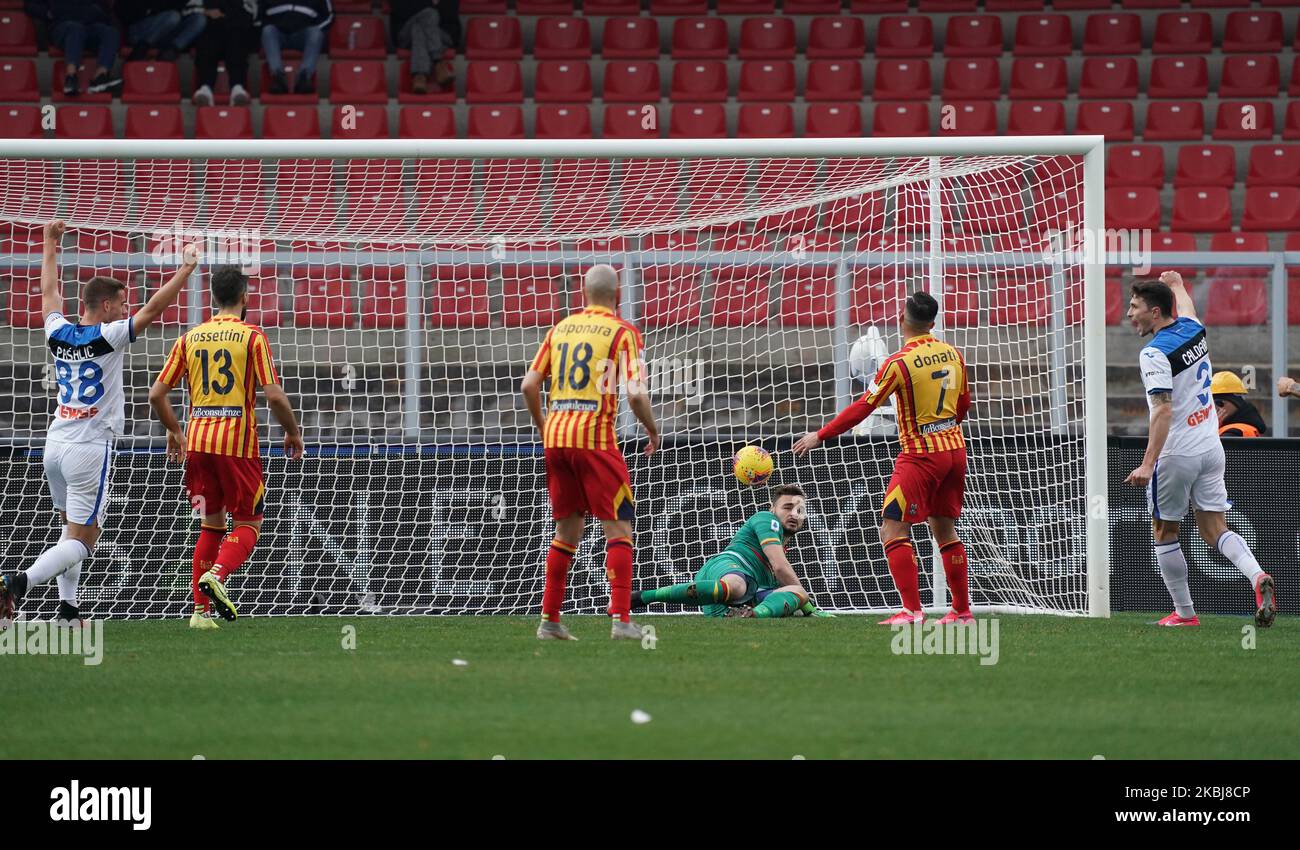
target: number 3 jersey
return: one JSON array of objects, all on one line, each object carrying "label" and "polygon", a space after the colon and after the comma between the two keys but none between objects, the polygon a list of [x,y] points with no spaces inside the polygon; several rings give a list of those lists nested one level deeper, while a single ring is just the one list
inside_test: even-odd
[{"label": "number 3 jersey", "polygon": [[187,331],[174,345],[158,379],[173,388],[185,379],[189,390],[190,406],[187,430],[187,451],[250,458],[258,457],[257,425],[254,409],[257,386],[278,383],[268,342],[263,331],[232,316],[217,316]]},{"label": "number 3 jersey", "polygon": [[1154,411],[1153,394],[1170,392],[1173,408],[1168,437],[1160,455],[1196,456],[1219,446],[1218,421],[1211,391],[1212,371],[1204,325],[1188,317],[1180,317],[1170,325],[1156,332],[1152,340],[1139,354],[1139,365],[1150,408]]},{"label": "number 3 jersey", "polygon": [[51,312],[45,318],[45,332],[54,362],[54,374],[57,390],[54,417],[48,429],[48,439],[61,442],[86,443],[110,440],[124,431],[123,363],[126,347],[135,339],[133,318],[86,326],[71,322],[60,312]]},{"label": "number 3 jersey", "polygon": [[543,438],[544,448],[573,448],[617,451],[615,420],[618,410],[618,390],[620,381],[640,381],[642,341],[637,329],[605,307],[590,306],[560,321],[549,331],[529,368],[549,378],[549,407]]}]

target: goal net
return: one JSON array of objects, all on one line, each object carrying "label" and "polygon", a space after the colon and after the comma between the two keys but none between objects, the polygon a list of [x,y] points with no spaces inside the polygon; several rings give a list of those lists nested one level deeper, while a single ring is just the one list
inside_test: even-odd
[{"label": "goal net", "polygon": [[[790,453],[791,438],[820,426],[866,388],[879,362],[903,343],[897,322],[907,294],[925,289],[942,304],[935,333],[964,352],[973,381],[966,504],[958,528],[968,548],[972,602],[984,609],[1104,615],[1105,523],[1090,522],[1090,495],[1105,491],[1088,464],[1104,464],[1101,308],[1086,298],[1085,236],[1085,140],[982,140],[985,149],[947,150],[930,140],[890,140],[891,150],[857,139],[792,155],[789,142],[544,143],[316,143],[215,148],[192,142],[28,148],[0,160],[0,276],[2,360],[0,558],[20,569],[59,537],[40,457],[60,379],[40,327],[40,225],[57,216],[69,222],[59,261],[69,317],[78,312],[79,284],[96,274],[125,280],[135,309],[175,270],[182,242],[203,239],[206,259],[176,304],[127,353],[126,432],[116,440],[105,534],[82,576],[82,609],[98,617],[173,617],[188,611],[192,552],[198,528],[146,395],[176,337],[211,314],[206,276],[216,265],[237,264],[251,276],[248,321],[263,328],[309,449],[305,460],[285,459],[282,432],[261,402],[257,411],[268,492],[264,530],[253,556],[229,584],[244,613],[538,613],[546,551],[553,532],[540,445],[517,388],[547,328],[581,303],[581,274],[594,263],[612,263],[621,273],[620,313],[643,331],[652,404],[665,439],[661,451],[646,458],[641,430],[625,408],[617,429],[636,493],[636,588],[686,580],[767,497],[731,476],[731,455],[744,444],[764,445],[776,457],[772,483],[799,482],[809,491],[810,523],[791,546],[792,561],[820,607],[843,611],[898,608],[876,527],[897,447],[892,407],[798,461]],[[593,521],[575,559],[564,612],[603,613],[607,600],[602,534]],[[941,570],[921,526],[914,532],[926,606],[947,607]],[[29,616],[54,610],[53,584],[29,596]]]}]

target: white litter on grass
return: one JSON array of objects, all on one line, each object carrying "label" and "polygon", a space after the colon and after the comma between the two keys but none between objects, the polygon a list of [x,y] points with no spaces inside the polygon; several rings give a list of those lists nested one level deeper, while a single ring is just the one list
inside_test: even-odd
[{"label": "white litter on grass", "polygon": [[462,667],[468,666],[469,662],[463,659],[453,658],[451,663],[455,666]]},{"label": "white litter on grass", "polygon": [[642,725],[650,722],[652,718],[651,715],[644,711],[639,709],[634,709],[631,714],[631,721],[635,724]]}]

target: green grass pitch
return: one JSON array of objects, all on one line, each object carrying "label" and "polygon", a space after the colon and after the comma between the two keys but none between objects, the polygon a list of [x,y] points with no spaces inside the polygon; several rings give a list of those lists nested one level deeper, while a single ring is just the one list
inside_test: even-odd
[{"label": "green grass pitch", "polygon": [[[103,663],[96,667],[69,656],[0,656],[0,706],[12,732],[0,738],[0,761],[16,758],[493,758],[707,757],[804,758],[1300,758],[1300,713],[1292,711],[1300,686],[1295,650],[1300,622],[1290,617],[1257,634],[1255,649],[1242,648],[1246,618],[1205,617],[1200,629],[1159,629],[1154,615],[1120,614],[1109,620],[1000,616],[998,664],[984,667],[975,656],[902,656],[891,652],[892,633],[869,618],[707,621],[697,616],[643,617],[658,630],[655,648],[609,640],[605,618],[566,617],[580,643],[537,642],[532,617],[247,618],[216,632],[190,632],[184,620],[105,623]],[[343,649],[346,626],[355,628],[356,649]],[[640,726],[629,719],[637,708],[653,718]]]}]

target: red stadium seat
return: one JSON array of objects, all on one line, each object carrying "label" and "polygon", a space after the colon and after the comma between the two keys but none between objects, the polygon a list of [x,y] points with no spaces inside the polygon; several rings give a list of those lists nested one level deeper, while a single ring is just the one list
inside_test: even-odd
[{"label": "red stadium seat", "polygon": [[905,301],[920,281],[911,281],[904,276],[906,267],[860,269],[855,273],[851,298],[850,320],[855,325],[880,325],[895,326],[903,312]]},{"label": "red stadium seat", "polygon": [[8,105],[0,107],[0,122],[3,122],[5,136],[9,138],[38,138],[44,136],[44,130],[41,124],[41,118],[40,107],[35,105]]},{"label": "red stadium seat", "polygon": [[1046,0],[985,0],[985,9],[989,12],[1042,12],[1046,6]]},{"label": "red stadium seat", "polygon": [[452,106],[404,106],[400,108],[398,134],[400,138],[452,138],[456,137],[455,116]]},{"label": "red stadium seat", "polygon": [[[1083,44],[1083,54],[1088,55],[1135,55],[1142,52],[1142,33],[1140,16],[1132,13],[1118,13],[1106,12],[1088,16],[1085,25]],[[1058,3],[1054,8],[1060,8]]]},{"label": "red stadium seat", "polygon": [[332,59],[384,59],[387,54],[387,43],[383,19],[375,15],[337,15],[329,31],[329,54]]},{"label": "red stadium seat", "polygon": [[1241,226],[1243,230],[1260,231],[1294,231],[1300,228],[1300,188],[1281,186],[1275,187],[1255,186],[1247,188]]},{"label": "red stadium seat", "polygon": [[302,107],[296,106],[267,106],[263,112],[263,137],[270,139],[304,139],[321,137],[318,111],[315,106]]},{"label": "red stadium seat", "polygon": [[587,16],[634,16],[640,13],[641,5],[640,0],[583,0],[582,7],[583,14]]},{"label": "red stadium seat", "polygon": [[523,44],[520,23],[517,17],[502,15],[471,17],[467,22],[465,32],[466,58],[473,60],[518,60],[523,58]]},{"label": "red stadium seat", "polygon": [[[1213,252],[1267,252],[1269,248],[1269,236],[1264,233],[1219,232],[1212,235],[1209,244],[1209,250]],[[1262,278],[1267,276],[1269,270],[1265,267],[1254,267],[1246,266],[1238,267],[1220,266],[1205,270],[1208,278]]]},{"label": "red stadium seat", "polygon": [[1224,231],[1232,227],[1230,190],[1220,187],[1188,187],[1175,189],[1171,226],[1174,230],[1194,232]]},{"label": "red stadium seat", "polygon": [[108,106],[93,105],[80,107],[72,106],[57,107],[55,123],[55,137],[62,138],[110,139],[115,137],[111,112]]},{"label": "red stadium seat", "polygon": [[1047,283],[1041,280],[1025,280],[1019,275],[997,275],[997,284],[989,293],[989,322],[990,326],[1023,325],[1043,327],[1049,323],[1052,309]]},{"label": "red stadium seat", "polygon": [[281,229],[288,230],[310,227],[333,221],[339,205],[334,183],[333,162],[326,160],[280,160],[274,184],[274,195]]},{"label": "red stadium seat", "polygon": [[[835,101],[860,100],[863,96],[862,67],[859,62],[836,60],[812,60],[808,64],[805,93],[804,97],[806,101]],[[928,64],[914,61],[910,64],[925,69],[925,79],[928,87],[929,81]],[[881,62],[878,66],[884,66],[886,62]]]},{"label": "red stadium seat", "polygon": [[466,80],[466,101],[470,103],[523,103],[523,80],[520,63],[501,61],[470,61],[468,65]]},{"label": "red stadium seat", "polygon": [[1300,139],[1300,101],[1293,101],[1288,104],[1282,135],[1284,139],[1291,140]]},{"label": "red stadium seat", "polygon": [[432,84],[424,94],[417,94],[412,91],[411,86],[410,59],[405,59],[401,62],[398,77],[398,102],[402,104],[430,104],[439,103],[454,104],[457,98],[455,85],[448,85],[445,89]]},{"label": "red stadium seat", "polygon": [[1090,57],[1084,60],[1079,94],[1080,98],[1099,99],[1136,98],[1138,91],[1138,70],[1137,59],[1130,57],[1104,58]]},{"label": "red stadium seat", "polygon": [[1187,55],[1208,54],[1213,48],[1213,22],[1211,16],[1204,12],[1180,12],[1164,12],[1157,17],[1152,48],[1155,54],[1182,54]]},{"label": "red stadium seat", "polygon": [[833,16],[814,18],[809,25],[806,55],[808,59],[850,59],[855,60],[863,58],[866,48],[865,28],[861,18]]},{"label": "red stadium seat", "polygon": [[613,61],[605,63],[603,99],[606,103],[654,103],[661,99],[661,84],[659,67],[656,62],[638,60],[634,61]]},{"label": "red stadium seat", "polygon": [[1228,145],[1182,145],[1178,151],[1176,172],[1174,182],[1175,187],[1197,187],[1214,186],[1230,188],[1234,185],[1236,177],[1235,151]]},{"label": "red stadium seat", "polygon": [[761,252],[773,250],[773,241],[765,233],[750,233],[725,233],[713,243],[711,250],[716,253],[755,252]]},{"label": "red stadium seat", "polygon": [[[928,100],[933,88],[929,62],[922,60],[879,60],[876,66],[875,86],[872,96],[874,100]],[[824,95],[816,99],[834,100],[861,99],[861,85],[856,86],[856,92],[850,93],[836,85],[836,80],[827,80]],[[842,78],[850,66],[854,75],[860,77],[858,65],[841,65],[837,75]],[[812,68],[819,63],[810,63],[808,86],[812,85]]]},{"label": "red stadium seat", "polygon": [[[471,15],[506,14],[507,10],[506,0],[462,0],[459,11],[465,15]],[[372,7],[370,3],[364,3],[366,11]],[[359,4],[361,0],[356,0]]]},{"label": "red stadium seat", "polygon": [[941,109],[940,128],[940,135],[973,136],[997,135],[998,131],[996,104],[989,101],[976,101],[967,103],[945,103]]},{"label": "red stadium seat", "polygon": [[748,267],[722,267],[716,271],[713,293],[713,305],[712,324],[717,327],[738,327],[759,324],[767,322],[768,312],[770,269],[762,266]]},{"label": "red stadium seat", "polygon": [[725,107],[719,103],[674,103],[671,109],[669,138],[726,138],[728,134]]},{"label": "red stadium seat", "polygon": [[337,139],[382,139],[390,137],[387,110],[384,106],[362,107],[358,108],[347,105],[334,107],[332,111],[331,137]]},{"label": "red stadium seat", "polygon": [[769,60],[794,59],[796,51],[795,27],[792,19],[785,17],[753,17],[744,19],[741,23],[738,56],[742,59],[765,59]]},{"label": "red stadium seat", "polygon": [[8,102],[34,102],[40,100],[40,94],[35,61],[30,59],[17,59],[7,58],[0,61],[0,100]]},{"label": "red stadium seat", "polygon": [[1256,53],[1260,54],[1277,53],[1282,49],[1283,31],[1283,20],[1280,12],[1251,10],[1230,12],[1227,16],[1222,47],[1223,53]]},{"label": "red stadium seat", "polygon": [[705,15],[708,10],[708,0],[651,0],[650,11],[653,16],[676,16]]},{"label": "red stadium seat", "polygon": [[795,74],[794,63],[790,61],[776,61],[750,60],[742,63],[738,92],[738,100],[743,101],[786,102],[794,100],[795,95]]},{"label": "red stadium seat", "polygon": [[945,36],[944,55],[948,57],[999,57],[1003,50],[1003,34],[1001,20],[997,15],[953,15],[948,19]]},{"label": "red stadium seat", "polygon": [[1258,56],[1234,55],[1225,57],[1222,68],[1222,75],[1218,93],[1220,97],[1257,98],[1275,98],[1280,92],[1280,71],[1277,56]]},{"label": "red stadium seat", "polygon": [[407,326],[406,284],[406,267],[401,265],[363,266],[358,269],[357,276],[361,297],[361,328],[403,328]]},{"label": "red stadium seat", "polygon": [[566,313],[566,281],[563,266],[503,264],[501,270],[504,316],[504,324],[509,327],[529,327],[554,325]]},{"label": "red stadium seat", "polygon": [[[794,138],[794,124],[793,109],[789,103],[743,103],[740,107],[738,117],[737,136],[741,138]],[[814,135],[806,130],[805,136]]]},{"label": "red stadium seat", "polygon": [[568,138],[593,138],[590,105],[584,104],[538,104],[535,113],[535,130],[534,137],[551,139]]},{"label": "red stadium seat", "polygon": [[783,271],[780,302],[780,324],[790,327],[827,327],[834,324],[836,293],[835,267],[827,265],[809,266],[789,266]]},{"label": "red stadium seat", "polygon": [[1007,135],[1064,135],[1066,128],[1064,105],[1060,102],[1048,101],[1039,102],[1027,101],[1011,102],[1009,113]]},{"label": "red stadium seat", "polygon": [[534,101],[538,103],[590,103],[593,94],[590,67],[589,63],[581,61],[553,60],[544,60],[537,63],[534,78],[535,86]]},{"label": "red stadium seat", "polygon": [[822,230],[833,233],[851,233],[856,234],[873,231],[881,228],[885,219],[885,198],[883,192],[873,192],[839,199],[824,204],[825,212]]},{"label": "red stadium seat", "polygon": [[[319,72],[313,81],[311,90],[306,93],[297,93],[292,91],[282,94],[274,94],[270,92],[271,82],[271,76],[268,63],[261,62],[260,100],[265,105],[314,105],[319,101],[320,97],[318,90]],[[285,73],[289,81],[295,80],[299,65],[296,60],[287,60],[284,65]]]},{"label": "red stadium seat", "polygon": [[549,15],[572,15],[574,11],[574,0],[517,0],[515,10],[518,15],[528,16]]},{"label": "red stadium seat", "polygon": [[332,102],[346,104],[387,104],[388,92],[384,60],[351,60],[331,61],[329,75],[330,97]]},{"label": "red stadium seat", "polygon": [[655,120],[650,122],[640,106],[611,104],[604,107],[602,137],[607,138],[661,138],[661,122],[658,108],[654,107]]},{"label": "red stadium seat", "polygon": [[1106,186],[1142,186],[1160,188],[1164,185],[1165,160],[1163,150],[1159,145],[1112,145],[1106,149]]},{"label": "red stadium seat", "polygon": [[37,52],[37,43],[36,32],[31,20],[27,15],[17,12],[6,11],[0,14],[0,56],[35,56]]},{"label": "red stadium seat", "polygon": [[590,60],[592,50],[590,24],[586,17],[574,17],[548,17],[539,19],[535,24],[533,55],[537,60]]},{"label": "red stadium seat", "polygon": [[345,163],[345,179],[343,195],[348,207],[347,226],[353,233],[388,233],[405,230],[409,205],[401,168],[375,168],[372,160],[353,160]]},{"label": "red stadium seat", "polygon": [[1152,61],[1150,77],[1147,93],[1150,98],[1202,99],[1208,94],[1208,66],[1204,56],[1159,56]]},{"label": "red stadium seat", "polygon": [[[1197,251],[1197,240],[1194,234],[1182,233],[1156,232],[1152,234],[1150,249],[1155,252],[1166,252]],[[1200,269],[1196,267],[1175,267],[1171,270],[1177,271],[1189,280],[1200,273]]]},{"label": "red stadium seat", "polygon": [[948,271],[944,281],[944,291],[942,300],[945,325],[952,327],[977,327],[981,324],[980,315],[979,295],[975,278],[984,272],[978,269],[957,269]]},{"label": "red stadium seat", "polygon": [[653,328],[683,325],[693,326],[700,324],[702,311],[703,297],[702,275],[698,267],[673,264],[648,266],[642,271],[643,301],[640,320],[643,327]]},{"label": "red stadium seat", "polygon": [[1146,119],[1143,136],[1146,141],[1200,141],[1204,136],[1204,116],[1201,102],[1192,101],[1160,101],[1148,103]]},{"label": "red stadium seat", "polygon": [[1290,77],[1291,83],[1287,90],[1287,94],[1292,98],[1300,97],[1300,51],[1298,51],[1293,61]]},{"label": "red stadium seat", "polygon": [[1236,101],[1230,102],[1219,100],[1213,136],[1215,140],[1251,140],[1266,141],[1272,138],[1274,131],[1274,116],[1272,101]]},{"label": "red stadium seat", "polygon": [[1106,0],[1054,0],[1053,4],[1053,8],[1060,11],[1074,11],[1104,9],[1110,8],[1110,3]]},{"label": "red stadium seat", "polygon": [[626,229],[633,223],[647,227],[677,220],[681,191],[680,178],[682,170],[680,162],[652,160],[633,160],[625,163],[620,184],[621,199],[620,222]]},{"label": "red stadium seat", "polygon": [[1268,320],[1269,311],[1268,284],[1264,279],[1212,279],[1209,284],[1205,314],[1205,324],[1211,326],[1244,326],[1265,324]]},{"label": "red stadium seat", "polygon": [[178,105],[134,105],[127,107],[125,123],[125,137],[141,139],[180,139],[184,137],[181,109]]},{"label": "red stadium seat", "polygon": [[429,305],[428,324],[432,327],[488,327],[490,323],[489,271],[487,266],[480,265],[470,266],[436,266],[433,275],[432,292]]},{"label": "red stadium seat", "polygon": [[204,196],[210,199],[220,199],[221,203],[210,203],[207,225],[210,229],[261,229],[265,227],[269,209],[261,162],[252,160],[211,160],[207,163]]},{"label": "red stadium seat", "polygon": [[[783,0],[782,9],[785,14],[837,14],[841,8],[840,0]],[[908,0],[850,0],[850,10],[855,14],[880,14],[906,11]]]},{"label": "red stadium seat", "polygon": [[1300,145],[1274,144],[1253,145],[1249,153],[1247,178],[1245,182],[1248,187],[1260,185],[1277,186],[1300,186]]},{"label": "red stadium seat", "polygon": [[893,137],[922,136],[930,135],[930,123],[929,106],[927,102],[916,102],[912,103],[885,103],[877,104],[874,109],[872,132],[872,136]]},{"label": "red stadium seat", "polygon": [[944,101],[998,100],[1001,93],[1001,82],[998,60],[989,58],[951,59],[945,64],[941,95]]},{"label": "red stadium seat", "polygon": [[726,59],[730,53],[726,20],[718,17],[691,17],[677,19],[673,25],[671,54],[673,59]]},{"label": "red stadium seat", "polygon": [[934,43],[932,19],[925,16],[902,15],[882,17],[877,24],[875,58],[917,59],[930,57],[934,51]]},{"label": "red stadium seat", "polygon": [[607,59],[657,59],[660,53],[660,45],[657,21],[650,17],[621,17],[606,19],[603,30],[602,45],[602,58]]},{"label": "red stadium seat", "polygon": [[1017,16],[1013,50],[1014,56],[1069,56],[1072,50],[1072,30],[1069,16],[1064,14],[1044,14],[1038,15],[1029,14]]},{"label": "red stadium seat", "polygon": [[774,13],[776,5],[775,0],[717,0],[717,11],[719,15],[770,15]]},{"label": "red stadium seat", "polygon": [[1133,108],[1131,102],[1115,101],[1080,102],[1076,113],[1075,134],[1098,134],[1106,136],[1106,142],[1131,141],[1134,136],[1134,123]]},{"label": "red stadium seat", "polygon": [[195,137],[201,139],[253,139],[253,128],[250,107],[225,107],[209,106],[195,108]]},{"label": "red stadium seat", "polygon": [[294,285],[295,324],[299,327],[328,328],[354,327],[356,323],[356,316],[353,308],[350,283],[342,266],[294,267],[292,274]]},{"label": "red stadium seat", "polygon": [[1115,187],[1106,189],[1106,227],[1154,230],[1159,228],[1161,213],[1160,191],[1152,188],[1136,187]]},{"label": "red stadium seat", "polygon": [[1019,232],[1025,228],[1027,214],[1021,185],[1008,179],[993,182],[973,184],[965,189],[961,209],[963,218],[962,227],[964,235],[977,235],[994,236],[1002,234]]},{"label": "red stadium seat", "polygon": [[811,103],[806,107],[804,136],[812,138],[843,137],[860,137],[862,133],[862,112],[860,103]]},{"label": "red stadium seat", "polygon": [[976,11],[978,4],[978,0],[919,0],[919,12],[924,13],[953,12],[972,13]]},{"label": "red stadium seat", "polygon": [[44,327],[40,266],[27,267],[16,266],[12,268],[0,268],[0,277],[8,278],[4,288],[7,292],[9,305],[7,323],[15,328],[38,329]]},{"label": "red stadium seat", "polygon": [[473,186],[473,163],[465,160],[428,159],[415,161],[412,205],[417,227],[431,232],[466,227],[476,219],[476,202]]},{"label": "red stadium seat", "polygon": [[469,108],[468,125],[468,138],[524,138],[523,112],[519,106],[509,105],[474,105]]},{"label": "red stadium seat", "polygon": [[1029,58],[1020,57],[1013,60],[1012,65],[1009,95],[1013,99],[1048,100],[1065,98],[1068,91],[1068,71],[1065,60],[1059,57]]},{"label": "red stadium seat", "polygon": [[728,89],[727,64],[720,60],[692,60],[674,63],[671,83],[670,98],[677,103],[721,102],[727,99]]},{"label": "red stadium seat", "polygon": [[249,323],[259,327],[278,327],[281,323],[280,297],[278,280],[275,272],[264,267],[262,271],[248,275],[248,311],[246,319]]}]

